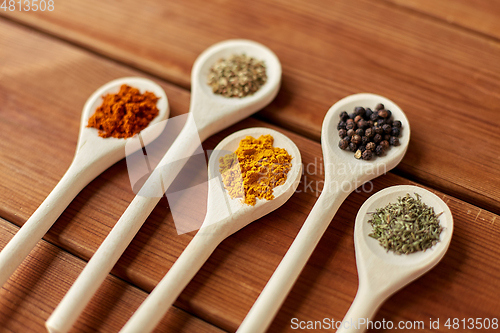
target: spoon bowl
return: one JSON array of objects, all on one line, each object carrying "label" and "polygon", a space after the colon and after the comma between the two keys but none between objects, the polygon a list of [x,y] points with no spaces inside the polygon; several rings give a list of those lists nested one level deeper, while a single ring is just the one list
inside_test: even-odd
[{"label": "spoon bowl", "polygon": [[[444,201],[430,191],[420,187],[408,185],[401,185],[387,188],[374,194],[363,204],[358,212],[355,224],[354,239],[359,280],[358,292],[354,301],[343,321],[343,325],[339,332],[365,331],[367,321],[374,316],[378,308],[388,297],[401,288],[433,268],[442,258],[446,252],[451,241],[454,226],[451,211]],[[442,213],[439,218],[440,225],[444,228],[440,235],[440,242],[425,251],[414,252],[408,255],[398,255],[391,251],[385,250],[376,239],[369,236],[372,231],[372,226],[367,222],[372,218],[370,213],[391,203],[397,202],[398,197],[403,197],[408,193],[412,195],[417,194],[421,196],[421,201],[430,207],[434,207],[435,214]]]},{"label": "spoon bowl", "polygon": [[[242,228],[247,224],[271,212],[279,207],[288,200],[290,196],[294,193],[300,181],[302,169],[302,164],[300,152],[294,142],[280,132],[267,128],[258,127],[241,130],[227,137],[218,144],[211,155],[209,161],[209,192],[207,206],[207,213],[202,229],[215,222],[225,222],[229,223],[227,228],[230,233],[224,238]],[[274,146],[284,148],[292,157],[292,165],[287,175],[286,183],[273,189],[273,193],[275,198],[272,200],[257,199],[255,206],[250,206],[244,203],[240,198],[234,199],[230,197],[228,191],[225,190],[219,168],[219,159],[225,155],[234,153],[238,147],[240,141],[248,136],[256,138],[268,134],[272,135],[274,139]],[[226,209],[223,209],[220,205],[223,201],[226,205]]]},{"label": "spoon bowl", "polygon": [[[370,256],[370,261],[377,261],[377,265],[390,265],[399,269],[409,269],[419,271],[423,268],[427,268],[431,263],[433,267],[443,257],[449,246],[453,232],[453,218],[450,210],[444,201],[433,193],[421,187],[409,185],[399,185],[387,188],[380,191],[371,196],[362,206],[358,212],[355,225],[355,248],[363,257]],[[408,192],[411,196],[415,193],[421,196],[422,202],[428,206],[433,207],[436,214],[443,213],[439,218],[440,225],[444,228],[440,235],[440,241],[433,247],[424,251],[420,251],[407,255],[398,255],[391,251],[389,252],[379,245],[377,240],[369,236],[372,231],[372,227],[368,222],[371,218],[370,212],[374,212],[378,208],[384,207],[390,203],[397,202],[398,197],[404,197]],[[358,271],[362,266],[366,269],[365,264],[360,262],[358,266]],[[382,279],[387,280],[386,275]],[[371,279],[377,278],[373,275]],[[363,261],[367,261],[366,257]]]},{"label": "spoon bowl", "polygon": [[[343,175],[339,173],[339,166],[345,166],[349,173],[347,177],[351,178],[353,177],[358,178],[358,186],[370,179],[385,173],[395,167],[401,161],[405,154],[409,144],[410,136],[410,124],[405,114],[400,107],[390,100],[382,96],[368,93],[361,93],[348,96],[335,103],[330,109],[325,117],[322,128],[322,134],[321,139],[324,158],[327,167],[337,167],[326,173],[326,177],[338,179]],[[400,141],[400,146],[391,146],[384,155],[368,161],[354,158],[354,153],[347,150],[341,150],[339,147],[340,138],[338,134],[337,126],[340,114],[343,111],[351,112],[358,106],[374,108],[378,103],[382,103],[387,110],[391,110],[394,120],[398,120],[402,122]],[[372,171],[376,172],[375,174],[367,171]]]},{"label": "spoon bowl", "polygon": [[[410,136],[410,126],[407,118],[404,113],[395,103],[384,97],[374,94],[362,93],[346,97],[334,104],[327,113],[323,122],[321,138],[325,173],[325,181],[323,190],[301,229],[283,259],[246,317],[238,329],[237,333],[256,333],[266,331],[312,253],[340,206],[350,193],[366,182],[383,174],[396,166],[402,159],[408,147]],[[351,112],[357,106],[374,108],[379,103],[383,103],[386,109],[391,110],[394,118],[402,122],[402,131],[400,141],[400,145],[391,147],[384,155],[369,161],[354,159],[354,153],[341,150],[338,145],[340,140],[337,128],[340,113],[344,111]]]},{"label": "spoon bowl", "polygon": [[[77,146],[77,153],[88,143],[99,147],[96,152],[106,156],[113,165],[117,161],[125,157],[125,146],[129,141],[141,139],[144,146],[150,143],[160,135],[164,128],[166,123],[164,121],[169,117],[169,109],[168,100],[165,91],[157,84],[151,80],[139,77],[126,77],[113,80],[102,86],[93,93],[87,100],[84,106],[81,119],[79,136]],[[95,128],[87,127],[88,121],[103,101],[103,96],[112,93],[117,93],[124,84],[138,89],[142,93],[148,91],[153,93],[160,99],[157,101],[158,115],[148,124],[149,125],[135,136],[128,138],[118,138],[112,137],[104,138],[99,136],[99,131]],[[134,151],[127,150],[128,154]]]},{"label": "spoon bowl", "polygon": [[[205,50],[195,61],[191,74],[192,90],[190,111],[195,117],[196,124],[202,141],[206,138],[205,133],[209,136],[249,116],[269,104],[278,93],[281,82],[282,71],[280,61],[272,51],[263,45],[249,40],[235,39],[217,43]],[[245,54],[258,60],[263,60],[266,67],[267,82],[253,94],[240,98],[229,98],[213,93],[207,81],[210,68],[221,58],[227,58],[234,54]],[[208,115],[207,110],[215,111]]]},{"label": "spoon bowl", "polygon": [[[207,213],[201,228],[169,271],[139,308],[120,332],[125,333],[137,332],[135,333],[149,332],[153,330],[182,291],[215,249],[225,238],[257,219],[275,210],[287,201],[295,191],[300,181],[302,170],[302,164],[300,152],[294,143],[286,136],[274,130],[267,128],[249,128],[232,134],[219,143],[209,158],[209,187],[207,207]],[[283,148],[292,156],[292,165],[287,175],[287,179],[284,184],[273,188],[274,200],[265,200],[257,199],[255,206],[250,206],[242,202],[242,198],[231,198],[225,189],[219,169],[219,159],[225,155],[233,153],[238,147],[240,141],[248,136],[256,138],[270,133],[274,139],[273,146]]]},{"label": "spoon bowl", "polygon": [[[148,79],[132,77],[128,77],[112,81],[98,89],[89,97],[83,109],[81,120],[79,136],[75,156],[70,166],[60,181],[49,195],[0,253],[0,287],[4,284],[34,247],[45,234],[74,198],[84,187],[105,170],[125,156],[125,145],[132,140],[138,140],[141,135],[145,144],[152,141],[161,133],[162,127],[161,121],[168,118],[169,112],[168,101],[165,93],[160,86]],[[109,93],[117,93],[123,83],[138,88],[140,92],[151,91],[160,98],[157,103],[159,114],[149,123],[147,127],[137,135],[127,139],[109,138],[99,137],[97,129],[87,127],[89,118],[102,102],[102,95]],[[140,143],[135,150],[140,149]]]}]

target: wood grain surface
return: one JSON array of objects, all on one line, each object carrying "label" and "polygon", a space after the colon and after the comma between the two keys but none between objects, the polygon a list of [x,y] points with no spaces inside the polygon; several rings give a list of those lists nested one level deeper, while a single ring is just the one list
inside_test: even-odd
[{"label": "wood grain surface", "polygon": [[464,0],[456,0],[452,1],[440,0],[385,0],[406,8],[412,11],[419,12],[444,21],[456,26],[461,27],[480,33],[498,40],[500,39],[500,2],[488,0],[476,0],[472,1]]},{"label": "wood grain surface", "polygon": [[[22,265],[0,291],[0,332],[45,332],[45,322],[76,278],[80,271],[84,268],[85,262],[63,250],[45,241],[41,241]],[[108,332],[113,331],[125,324],[129,317],[147,296],[145,292],[113,276],[109,276],[105,281],[71,332]],[[221,330],[173,306],[154,332],[222,332]],[[19,228],[0,218],[0,247],[5,246]]]},{"label": "wood grain surface", "polygon": [[[0,216],[19,226],[24,223],[55,185],[71,162],[76,144],[81,109],[87,97],[102,84],[114,78],[133,75],[148,76],[95,54],[4,20],[0,20],[0,51],[5,63],[0,72],[0,130],[5,140],[0,140]],[[253,118],[249,118],[207,140],[203,147],[210,150],[223,138],[238,129],[256,126],[265,126],[281,130],[295,142],[301,151],[306,170],[297,193],[282,207],[230,237],[217,249],[176,302],[180,320],[168,314],[163,323],[165,332],[177,332],[177,326],[186,319],[185,331],[213,331],[213,327],[192,319],[183,310],[223,330],[235,331],[290,245],[314,203],[322,186],[321,148],[318,142]],[[500,313],[500,249],[497,244],[500,228],[498,215],[434,190],[451,208],[455,221],[455,233],[448,253],[436,268],[389,299],[378,312],[376,320],[423,320],[472,317],[491,318]],[[42,323],[83,267],[83,263],[63,251],[85,260],[90,258],[134,196],[128,178],[125,161],[120,161],[101,175],[81,192],[46,236],[45,240],[57,246],[60,250],[45,242],[35,251],[33,258],[46,247],[51,255],[39,255],[50,262],[73,261],[70,265],[48,264],[47,273],[39,273],[44,282],[32,285],[21,291],[24,279],[33,283],[28,273],[21,273],[33,265],[28,261],[1,292],[25,299],[20,305],[33,309],[33,331],[39,331]],[[268,332],[292,332],[291,319],[309,320],[342,319],[356,293],[357,283],[353,239],[353,224],[357,210],[370,194],[391,185],[415,183],[389,172],[349,196],[338,212]],[[107,283],[110,293],[100,291],[76,326],[89,333],[95,329],[92,325],[101,325],[98,330],[104,332],[116,332],[131,313],[124,310],[135,308],[145,295],[127,283],[149,292],[167,271],[195,234],[178,235],[167,200],[162,199],[115,268]],[[189,101],[189,91],[157,79],[167,92],[173,116],[187,112]],[[194,224],[202,220],[205,194],[201,191],[189,196],[189,205],[202,208],[191,211],[184,217]],[[14,310],[0,296],[2,303],[0,326],[13,325],[9,317],[26,312]],[[417,131],[411,118],[413,131],[410,150],[420,150],[424,141],[414,140],[413,136],[425,138],[424,125]],[[47,307],[35,299],[57,287],[57,296],[51,297]],[[280,105],[282,113],[291,112],[297,105],[292,102]],[[106,301],[110,308],[110,316],[100,314],[97,309]],[[189,177],[201,182],[207,171],[199,170],[200,179],[190,170]],[[265,111],[272,113],[279,103]]]},{"label": "wood grain surface", "polygon": [[[320,1],[253,1],[251,6],[239,1],[144,1],[139,4],[132,0],[102,2],[97,0],[57,2],[54,12],[8,12],[3,15],[142,70],[184,87],[189,88],[191,66],[198,54],[213,43],[230,38],[248,38],[265,44],[277,54],[283,65],[283,85],[278,97],[271,106],[259,114],[262,118],[319,141],[322,120],[329,107],[340,98],[356,92],[378,93],[395,101],[406,112],[414,130],[407,155],[397,169],[398,174],[432,187],[500,215],[500,163],[500,141],[498,112],[500,103],[500,43],[433,18],[381,1],[356,0]],[[485,4],[479,11],[489,11]],[[476,15],[477,20],[483,20],[483,16]],[[488,137],[486,144],[484,132]]]}]

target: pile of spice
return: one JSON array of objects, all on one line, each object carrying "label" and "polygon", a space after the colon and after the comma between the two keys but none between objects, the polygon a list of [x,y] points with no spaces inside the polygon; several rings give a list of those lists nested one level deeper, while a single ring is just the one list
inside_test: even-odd
[{"label": "pile of spice", "polygon": [[386,110],[383,104],[378,104],[373,111],[370,108],[356,107],[353,113],[349,114],[344,110],[340,115],[340,119],[337,127],[340,139],[339,147],[344,150],[349,150],[355,153],[354,157],[358,159],[370,160],[375,156],[382,156],[390,147],[399,145],[399,139],[402,125],[401,121],[392,119],[392,114],[390,110]]},{"label": "pile of spice", "polygon": [[239,55],[232,55],[228,58],[218,60],[210,69],[208,77],[208,84],[212,89],[215,94],[219,94],[226,97],[237,97],[241,98],[253,94],[260,89],[261,86],[265,84],[267,80],[266,67],[263,61],[257,60],[244,54]]},{"label": "pile of spice", "polygon": [[368,222],[373,226],[373,232],[368,235],[378,240],[380,245],[384,247],[387,251],[392,251],[399,255],[402,254],[408,254],[419,251],[424,251],[438,243],[443,227],[441,227],[438,219],[442,212],[436,215],[433,208],[428,206],[421,201],[421,197],[415,193],[416,199],[408,194],[403,198],[399,197],[397,203],[391,203],[383,208],[377,209]]},{"label": "pile of spice", "polygon": [[108,94],[103,97],[103,102],[89,119],[87,127],[92,127],[99,130],[99,136],[106,138],[110,137],[121,138],[126,138],[131,137],[138,133],[149,125],[149,124],[159,113],[157,106],[158,97],[154,93],[150,92],[140,93],[138,89],[123,84],[117,94]]},{"label": "pile of spice", "polygon": [[287,174],[291,168],[291,162],[292,158],[285,149],[281,148],[273,147],[274,138],[270,135],[261,135],[258,139],[248,136],[244,139],[240,141],[239,146],[234,154],[227,154],[219,159],[219,170],[222,176],[223,183],[231,198],[241,198],[244,203],[252,206],[256,204],[256,199],[263,199],[270,200],[274,199],[273,190],[276,187],[284,184],[287,178]]}]

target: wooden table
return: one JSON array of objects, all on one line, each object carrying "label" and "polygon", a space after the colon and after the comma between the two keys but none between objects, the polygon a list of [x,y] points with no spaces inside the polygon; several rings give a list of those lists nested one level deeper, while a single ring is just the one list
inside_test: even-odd
[{"label": "wooden table", "polygon": [[[276,100],[264,110],[205,141],[205,149],[212,149],[222,138],[238,129],[262,125],[280,130],[294,140],[301,151],[305,165],[321,164],[320,127],[327,108],[344,96],[359,92],[373,92],[387,97],[399,104],[408,116],[412,129],[411,143],[403,162],[393,171],[373,181],[373,190],[353,192],[341,207],[275,319],[268,332],[294,332],[291,319],[305,320],[342,319],[358,289],[353,240],[353,224],[358,207],[375,191],[397,184],[415,184],[431,189],[448,203],[455,218],[455,230],[449,251],[437,267],[390,298],[381,308],[374,320],[425,321],[425,331],[430,331],[429,319],[440,320],[440,331],[449,331],[444,325],[448,318],[500,318],[500,23],[500,4],[495,1],[438,0],[236,1],[138,1],[56,0],[53,12],[0,11],[0,249],[6,244],[51,191],[72,160],[76,144],[80,115],[84,102],[95,89],[111,79],[133,75],[147,77],[159,83],[167,92],[173,116],[187,112],[189,103],[190,70],[197,55],[213,43],[230,38],[247,38],[263,43],[277,54],[283,65],[283,85]],[[254,223],[224,241],[176,301],[156,332],[208,332],[235,331],[283,257],[317,198],[324,175],[311,167],[302,180],[298,192],[283,207]],[[43,324],[133,198],[125,162],[121,160],[88,185],[76,198],[0,292],[0,332],[45,332]],[[76,324],[73,332],[117,332],[176,260],[195,233],[177,235],[167,201],[163,198]],[[191,218],[200,220],[204,214],[193,212]]]}]

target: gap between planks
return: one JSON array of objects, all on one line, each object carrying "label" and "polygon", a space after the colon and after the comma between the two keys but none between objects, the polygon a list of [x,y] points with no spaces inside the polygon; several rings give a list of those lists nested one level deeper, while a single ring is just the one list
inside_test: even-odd
[{"label": "gap between planks", "polygon": [[401,4],[393,2],[389,0],[376,0],[380,3],[384,3],[387,7],[393,8],[402,12],[410,13],[414,15],[430,21],[447,25],[453,28],[469,34],[474,35],[477,37],[485,39],[496,43],[500,43],[500,38],[497,37],[478,30],[473,29],[455,22],[448,21],[437,15],[407,7]]},{"label": "gap between planks", "polygon": [[[130,66],[125,66],[128,67]],[[60,40],[60,39],[59,38],[59,40]],[[163,80],[162,79],[162,81],[163,81]]]},{"label": "gap between planks", "polygon": [[[52,246],[62,252],[82,262],[87,263],[88,261],[70,252],[66,249],[44,238],[43,238],[38,242],[44,242]],[[195,318],[200,321],[205,323],[208,325],[212,326],[217,329],[221,332],[229,332],[222,328],[201,318],[189,311],[181,308],[175,305],[171,306],[178,311],[183,312]],[[121,277],[110,272],[108,275],[113,277],[125,284],[130,286],[139,291],[145,293],[143,294],[149,295],[149,292],[138,286],[122,278]],[[18,231],[20,227],[8,220],[0,216],[0,223],[2,222],[7,224]],[[28,257],[23,261],[27,261],[29,257]],[[0,286],[0,289],[5,288],[2,286]]]},{"label": "gap between planks", "polygon": [[93,48],[76,40],[67,39],[35,25],[29,24],[13,17],[6,16],[2,15],[0,10],[0,19],[41,34],[45,36],[59,41],[74,47],[82,51],[86,52],[124,67],[143,73],[156,79],[180,88],[190,91],[190,85],[182,84],[182,82],[176,82],[162,76],[147,67],[139,66],[136,65],[132,62],[118,59],[104,52],[98,48]]},{"label": "gap between planks", "polygon": [[[159,74],[147,67],[137,65],[130,61],[118,59],[111,55],[107,54],[97,47],[93,48],[83,42],[77,40],[73,40],[62,37],[37,25],[28,23],[15,18],[4,15],[0,12],[0,19],[6,20],[29,29],[40,33],[98,56],[129,68],[136,70],[163,81],[190,91],[190,86],[179,81],[172,80]],[[392,2],[389,0],[377,0],[377,2],[382,5],[410,15],[416,16],[428,21],[459,30],[470,35],[496,43],[500,44],[500,38],[467,27],[456,23],[448,21],[436,15],[421,11]],[[317,138],[311,138],[317,141]],[[267,121],[269,119],[262,118]]]},{"label": "gap between planks", "polygon": [[[118,59],[101,51],[98,47],[94,48],[90,47],[83,42],[66,39],[35,25],[24,22],[12,17],[5,16],[0,13],[0,20],[2,20],[40,34],[76,48],[81,51],[89,53],[99,58],[113,62],[119,65],[144,74],[164,83],[183,89],[190,92],[190,87],[184,84],[170,80],[152,70],[141,66],[137,66],[130,62]],[[497,43],[500,43],[500,39],[495,38],[480,32],[448,22],[432,15],[421,12],[393,3],[388,0],[379,0],[376,2],[391,8],[397,8],[399,11],[421,17],[429,21],[435,22],[439,22],[443,25],[458,28],[470,34],[493,40]],[[431,184],[427,183],[425,180],[397,169],[394,169],[389,172],[423,186],[429,187],[446,195],[460,200],[470,205],[490,213],[497,214],[484,206],[485,202],[480,202],[472,201],[465,197],[453,195],[448,188],[436,188]],[[262,115],[257,114],[252,117],[273,125],[293,132],[305,138],[313,141],[319,143],[320,141],[317,137],[311,136],[295,128],[286,127]],[[459,184],[453,184],[456,186],[462,186]],[[6,218],[0,215],[0,218]],[[490,223],[494,224],[494,220]],[[83,260],[85,259],[75,256]],[[49,241],[44,238],[45,241]]]}]

